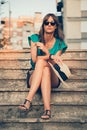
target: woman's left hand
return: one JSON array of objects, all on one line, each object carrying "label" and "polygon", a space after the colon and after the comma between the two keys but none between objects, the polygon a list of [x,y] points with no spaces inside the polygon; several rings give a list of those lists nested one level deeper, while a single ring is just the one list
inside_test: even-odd
[{"label": "woman's left hand", "polygon": [[57,63],[62,62],[61,56],[55,55],[53,55],[53,60]]}]

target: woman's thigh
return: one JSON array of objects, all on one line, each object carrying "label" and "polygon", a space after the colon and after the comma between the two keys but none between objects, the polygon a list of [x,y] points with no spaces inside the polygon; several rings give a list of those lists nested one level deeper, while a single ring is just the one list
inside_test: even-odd
[{"label": "woman's thigh", "polygon": [[60,85],[60,81],[58,77],[57,77],[55,73],[51,68],[51,80],[52,88],[56,88]]},{"label": "woman's thigh", "polygon": [[[41,59],[37,61],[36,65],[35,70],[34,69],[30,77],[30,81],[29,81],[29,84],[31,84],[32,80],[34,78],[34,76],[37,76],[37,73],[39,73],[40,71],[43,71],[44,67],[50,67],[47,61],[44,60],[42,60]],[[35,73],[34,72],[35,71]],[[36,74],[35,74],[36,73]]]},{"label": "woman's thigh", "polygon": [[[54,72],[50,67],[50,66],[47,61],[42,60],[38,60],[36,70],[38,71],[38,67],[39,67],[41,66],[39,65],[44,66],[42,67],[44,70],[44,67],[48,67],[50,68],[51,74],[51,85],[53,88],[57,88],[59,86],[60,82],[60,81]],[[31,75],[29,84],[31,84],[32,80],[34,77],[34,70],[33,73]],[[41,68],[39,68],[39,69],[40,69]],[[39,72],[37,72],[37,73],[38,73]]]}]

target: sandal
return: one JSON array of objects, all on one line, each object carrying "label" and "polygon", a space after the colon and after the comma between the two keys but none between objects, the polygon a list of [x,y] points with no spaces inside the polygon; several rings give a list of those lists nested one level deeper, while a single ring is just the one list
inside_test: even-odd
[{"label": "sandal", "polygon": [[51,111],[49,110],[45,110],[42,116],[41,115],[41,119],[45,119],[44,120],[51,118]]},{"label": "sandal", "polygon": [[[23,112],[28,112],[32,109],[32,105],[31,101],[30,101],[26,99],[25,99],[24,103],[18,107],[19,110]],[[25,106],[27,102],[31,105],[28,106],[30,107],[28,108]]]}]

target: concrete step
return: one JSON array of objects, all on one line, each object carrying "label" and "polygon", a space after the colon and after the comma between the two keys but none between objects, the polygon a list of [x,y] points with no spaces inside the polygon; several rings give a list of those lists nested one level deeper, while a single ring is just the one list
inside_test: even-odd
[{"label": "concrete step", "polygon": [[[24,49],[22,50],[0,50],[0,59],[25,59],[23,58],[28,59],[29,59],[30,55],[30,49]],[[87,60],[87,50],[68,50],[61,56],[65,59],[68,59],[66,58],[73,59],[78,59],[81,58],[79,59],[86,58]]]},{"label": "concrete step", "polygon": [[[24,92],[25,90],[25,92],[29,90],[26,85],[26,80],[18,79],[14,80],[16,79],[9,80],[11,79],[4,79],[0,80],[0,92],[5,92],[6,91],[10,92],[11,91],[16,91],[14,92],[19,91],[21,92],[22,90]],[[68,87],[64,86],[61,82],[61,84],[59,88],[52,89],[52,91],[59,91],[57,92],[62,91],[85,91],[86,93],[87,89],[87,81],[85,80],[70,80],[72,81],[68,80],[66,82],[68,85]]]},{"label": "concrete step", "polygon": [[41,114],[42,116],[43,111],[42,107],[32,106],[34,107],[33,110],[26,114],[27,113],[23,113],[19,112],[17,106],[2,106],[4,107],[0,107],[0,129],[3,130],[7,130],[8,127],[8,130],[28,130],[26,129],[31,130],[49,130],[47,129],[54,130],[52,129],[57,130],[86,130],[87,126],[87,106],[51,106],[52,108],[52,118],[46,121],[47,120],[44,120],[40,119]]},{"label": "concrete step", "polygon": [[[23,69],[13,69],[15,70],[11,69],[0,69],[0,79],[26,79],[27,70]],[[69,79],[87,79],[87,70],[85,69],[71,69],[72,75],[72,77],[71,75]]]},{"label": "concrete step", "polygon": [[12,60],[13,59],[30,59],[30,49],[28,50],[0,50],[0,60],[5,59],[5,60],[8,59]]},{"label": "concrete step", "polygon": [[18,105],[19,105],[23,102],[27,95],[29,90],[26,86],[26,75],[27,71],[30,67],[30,49],[19,50],[21,51],[14,50],[16,51],[10,50],[0,50],[0,129],[3,130],[32,130],[49,130],[47,129],[54,130],[87,130],[87,50],[67,50],[66,53],[61,56],[64,61],[70,68],[73,75],[70,79],[65,82],[70,86],[66,87],[61,83],[60,87],[52,90],[51,104],[52,118],[49,120],[45,121],[40,119],[41,114],[42,116],[43,110],[43,105],[41,93],[37,92],[33,100],[33,110],[29,113],[22,113],[18,111]]},{"label": "concrete step", "polygon": [[[0,50],[0,69],[29,69],[30,67],[30,50],[22,50],[18,51],[6,50]],[[62,56],[62,58],[64,61],[69,67],[69,68],[73,69],[72,68],[76,69],[74,68],[79,69],[87,69],[87,50],[78,50],[74,51],[72,50],[68,51],[70,50],[66,51]]]},{"label": "concrete step", "polygon": [[[64,92],[61,91],[57,92],[59,91],[53,91],[51,95],[51,104],[57,104],[72,105],[87,105],[87,92],[83,91],[77,92],[76,90],[75,92],[71,91],[72,92],[68,91],[64,91]],[[17,105],[22,103],[26,97],[28,93],[28,91],[3,91],[5,92],[0,92],[0,105]],[[43,104],[42,99],[42,98],[41,94],[37,93],[34,97],[33,102],[33,104]]]},{"label": "concrete step", "polygon": [[87,123],[82,123],[78,122],[78,120],[81,120],[79,119],[78,118],[76,123],[75,121],[73,122],[60,122],[59,120],[59,122],[55,120],[53,121],[39,121],[39,119],[33,118],[35,119],[27,118],[29,119],[24,118],[26,119],[22,119],[18,118],[20,119],[14,121],[14,119],[10,119],[10,121],[8,118],[8,122],[6,119],[6,122],[1,122],[0,127],[1,130],[87,130]]},{"label": "concrete step", "polygon": [[79,50],[70,50],[72,49],[68,50],[61,56],[65,59],[87,59],[87,50],[81,50],[83,49]]},{"label": "concrete step", "polygon": [[[2,59],[4,60],[0,60],[0,69],[29,69],[31,65],[30,64],[30,59],[26,60],[27,59],[10,59],[6,60],[8,59]],[[71,68],[82,69],[87,69],[87,59],[64,59],[64,63],[66,63],[69,67],[69,68],[73,69]]]},{"label": "concrete step", "polygon": [[[56,119],[54,120],[60,121],[58,120],[63,119],[61,120],[62,122],[65,118],[68,119],[69,119],[69,116],[72,121],[73,121],[73,119],[77,118],[75,119],[83,118],[86,123],[87,121],[87,106],[74,106],[70,105],[72,106],[65,105],[67,106],[63,105],[51,105],[51,111],[52,119],[50,120]],[[33,105],[33,107],[31,111],[26,113],[27,112],[22,112],[18,110],[18,106],[0,106],[0,120],[2,120],[3,118],[3,120],[7,119],[8,121],[8,117],[10,120],[10,118],[15,120],[19,118],[28,118],[26,119],[31,118],[40,118],[40,117],[43,113],[43,106],[41,105],[37,106],[39,105]],[[67,122],[68,120],[67,121],[65,120],[64,122]]]}]

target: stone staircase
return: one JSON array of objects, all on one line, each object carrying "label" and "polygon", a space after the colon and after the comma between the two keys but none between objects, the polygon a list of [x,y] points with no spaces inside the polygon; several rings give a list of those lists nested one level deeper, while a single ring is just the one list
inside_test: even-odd
[{"label": "stone staircase", "polygon": [[53,89],[52,92],[51,106],[52,112],[52,118],[49,120],[44,120],[40,119],[40,117],[43,112],[43,105],[41,95],[38,91],[34,98],[33,103],[33,110],[27,114],[18,112],[18,105],[22,103],[24,100],[29,90],[26,87],[26,73],[28,69],[30,66],[29,59],[30,61],[30,50],[28,49],[18,51],[16,49],[15,51],[9,50],[0,50],[0,130],[52,130],[87,130],[87,50],[77,50],[71,51],[73,50],[69,50],[62,56],[64,60],[64,61],[70,68],[72,72],[73,76],[68,80],[67,81],[67,85],[68,83],[69,87],[65,87],[62,83],[58,89]]}]

